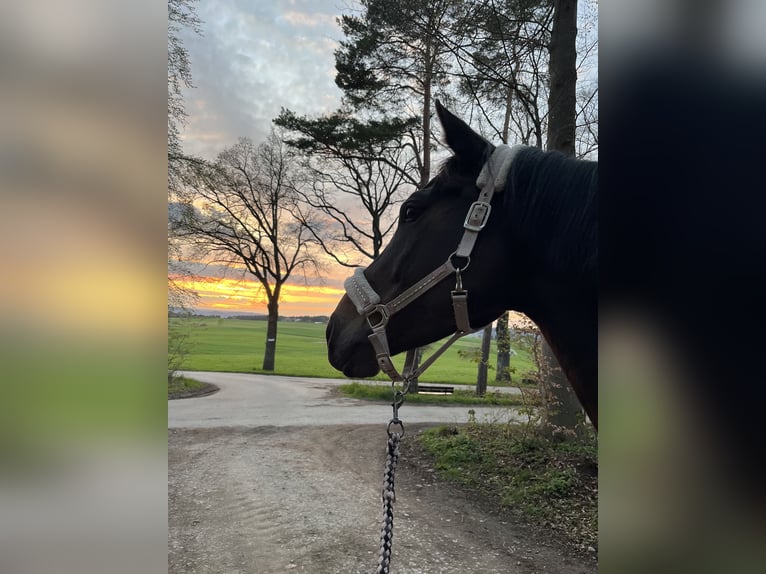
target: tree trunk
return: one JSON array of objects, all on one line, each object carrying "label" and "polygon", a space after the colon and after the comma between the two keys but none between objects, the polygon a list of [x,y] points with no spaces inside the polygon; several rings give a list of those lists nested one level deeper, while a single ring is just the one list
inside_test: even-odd
[{"label": "tree trunk", "polygon": [[[431,126],[431,103],[432,95],[431,91],[432,85],[431,47],[429,45],[425,56],[426,68],[424,76],[423,91],[424,96],[423,100],[422,117],[423,146],[422,153],[421,175],[419,185],[421,188],[425,187],[430,179],[430,148]],[[423,355],[423,347],[416,349],[413,365],[413,369],[418,367]],[[417,394],[419,390],[419,381],[417,377],[410,381],[409,390],[410,393]]]},{"label": "tree trunk", "polygon": [[265,371],[273,371],[275,367],[275,361],[278,318],[278,308],[279,304],[277,299],[269,300],[267,307],[268,313],[266,341],[263,365],[262,369]]},{"label": "tree trunk", "polygon": [[477,379],[476,392],[477,396],[482,396],[486,395],[488,374],[488,363],[490,350],[492,329],[492,325],[491,323],[485,327],[482,333],[481,355],[479,365]]},{"label": "tree trunk", "polygon": [[422,165],[420,184],[421,188],[425,187],[430,179],[430,148],[431,126],[431,97],[432,81],[431,60],[430,45],[426,54],[426,67],[423,87],[422,130],[423,134]]},{"label": "tree trunk", "polygon": [[[496,326],[496,336],[497,356],[495,382],[510,382],[510,344],[509,321],[509,313],[507,310],[498,318]],[[511,117],[514,92],[514,87],[508,87],[506,97],[506,105],[502,135],[502,140],[504,144],[508,144]],[[517,60],[513,72],[514,84],[520,68],[520,60]]]},{"label": "tree trunk", "polygon": [[[553,24],[549,49],[550,59],[549,64],[550,76],[549,115],[547,149],[559,151],[571,157],[575,155],[576,81],[576,68],[577,0],[554,0]],[[544,372],[540,379],[541,391],[545,404],[546,422],[551,430],[558,426],[574,430],[580,416],[581,408],[576,398],[547,342],[542,340],[542,352]]]},{"label": "tree trunk", "polygon": [[540,379],[540,384],[543,403],[544,423],[552,433],[556,433],[563,429],[574,429],[582,417],[582,409],[577,398],[550,347],[544,338],[541,342],[543,367]]},{"label": "tree trunk", "polygon": [[554,0],[553,26],[549,48],[550,91],[549,96],[549,118],[547,142],[547,150],[557,150],[573,157],[575,153],[576,82],[576,70],[577,0]]},{"label": "tree trunk", "polygon": [[496,333],[497,356],[496,373],[495,381],[500,382],[508,383],[511,381],[510,368],[510,342],[509,319],[509,312],[507,311],[497,320]]},{"label": "tree trunk", "polygon": [[[512,108],[513,96],[514,90],[512,87],[508,87],[506,97],[506,105],[504,117],[504,121],[502,131],[502,140],[504,144],[508,144],[508,138],[509,134]],[[516,67],[518,68],[518,63]]]}]

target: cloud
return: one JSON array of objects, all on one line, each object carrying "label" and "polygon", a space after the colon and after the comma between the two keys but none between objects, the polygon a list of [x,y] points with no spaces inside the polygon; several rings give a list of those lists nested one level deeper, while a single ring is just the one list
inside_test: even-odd
[{"label": "cloud", "polygon": [[[186,31],[182,37],[190,55],[194,87],[184,91],[188,122],[182,134],[184,150],[188,153],[211,159],[242,136],[262,141],[271,129],[272,121],[284,106],[302,115],[315,115],[332,111],[339,107],[341,92],[335,85],[334,52],[343,36],[335,20],[341,13],[337,0],[277,0],[273,2],[254,2],[243,0],[203,0],[198,5],[198,14],[202,20],[203,37]],[[226,269],[217,265],[190,264],[191,271],[208,280],[197,283],[205,293],[205,304],[264,310],[262,297],[257,296],[257,286],[246,277],[243,269]],[[314,312],[329,313],[343,293],[341,284],[350,271],[328,263],[323,279],[294,277],[284,295],[283,313],[298,314],[300,309],[312,308]],[[211,287],[220,277],[223,281],[218,289]]]},{"label": "cloud", "polygon": [[303,26],[312,27],[334,25],[336,16],[331,14],[312,14],[304,12],[288,11],[281,16],[284,20],[295,26]]},{"label": "cloud", "polygon": [[223,148],[236,142],[237,137],[246,136],[258,141],[268,134],[273,118],[279,114],[281,107],[287,107],[301,114],[316,114],[328,112],[338,107],[341,93],[334,83],[334,53],[342,34],[335,20],[339,13],[335,0],[307,2],[280,0],[273,2],[246,2],[242,0],[207,1],[198,5],[199,16],[203,21],[203,37],[186,32],[183,38],[190,56],[195,87],[184,92],[189,121],[182,135],[185,152],[212,159]]}]

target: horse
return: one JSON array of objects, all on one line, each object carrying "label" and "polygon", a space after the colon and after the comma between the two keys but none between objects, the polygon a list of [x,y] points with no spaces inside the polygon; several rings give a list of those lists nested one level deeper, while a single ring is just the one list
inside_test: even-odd
[{"label": "horse", "polygon": [[[433,343],[455,332],[458,336],[490,323],[507,310],[519,311],[532,319],[545,337],[593,426],[597,428],[597,331],[598,327],[597,230],[597,162],[572,159],[560,153],[526,146],[494,146],[436,101],[435,108],[443,129],[444,142],[454,153],[424,187],[415,191],[401,206],[397,228],[387,248],[364,270],[359,269],[346,283],[346,291],[331,316],[326,331],[329,364],[349,377],[370,377],[392,365],[388,356]],[[483,190],[477,191],[477,178]]]}]

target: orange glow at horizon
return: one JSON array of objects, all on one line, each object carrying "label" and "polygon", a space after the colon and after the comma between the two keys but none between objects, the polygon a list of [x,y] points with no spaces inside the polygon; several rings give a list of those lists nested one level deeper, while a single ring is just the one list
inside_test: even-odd
[{"label": "orange glow at horizon", "polygon": [[[265,289],[258,282],[247,279],[217,278],[200,278],[192,279],[175,277],[176,282],[182,287],[195,292],[200,297],[194,306],[203,310],[238,311],[245,313],[267,314]],[[280,315],[330,315],[344,293],[344,289],[325,286],[313,286],[288,283],[282,286],[279,303]]]},{"label": "orange glow at horizon", "polygon": [[[245,279],[202,277],[191,279],[175,276],[174,280],[183,288],[196,292],[200,298],[194,307],[203,310],[263,314],[267,314],[266,297],[262,286],[256,281]],[[302,316],[331,315],[345,291],[341,288],[326,286],[313,286],[288,283],[282,286],[279,305],[279,311],[281,316]],[[524,314],[510,310],[509,322],[511,327],[518,328],[529,326],[530,321]]]}]

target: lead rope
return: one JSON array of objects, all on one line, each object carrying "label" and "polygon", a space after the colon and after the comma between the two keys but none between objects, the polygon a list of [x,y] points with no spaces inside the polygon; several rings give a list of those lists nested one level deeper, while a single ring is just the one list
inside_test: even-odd
[{"label": "lead rope", "polygon": [[399,444],[402,435],[398,433],[391,433],[388,440],[386,461],[384,473],[384,482],[382,495],[383,503],[383,524],[382,524],[377,574],[389,574],[393,539],[393,506],[395,502],[394,479],[395,471],[399,455]]},{"label": "lead rope", "polygon": [[[393,536],[393,507],[396,500],[394,482],[396,468],[399,456],[399,444],[405,433],[403,422],[399,419],[398,414],[399,407],[403,404],[405,395],[409,387],[409,381],[406,381],[403,390],[394,390],[394,396],[392,404],[393,416],[388,425],[387,430],[388,436],[386,461],[384,471],[384,480],[382,492],[383,512],[378,562],[376,574],[389,574],[390,563],[392,554]],[[391,431],[394,426],[400,427],[401,432]]]}]

